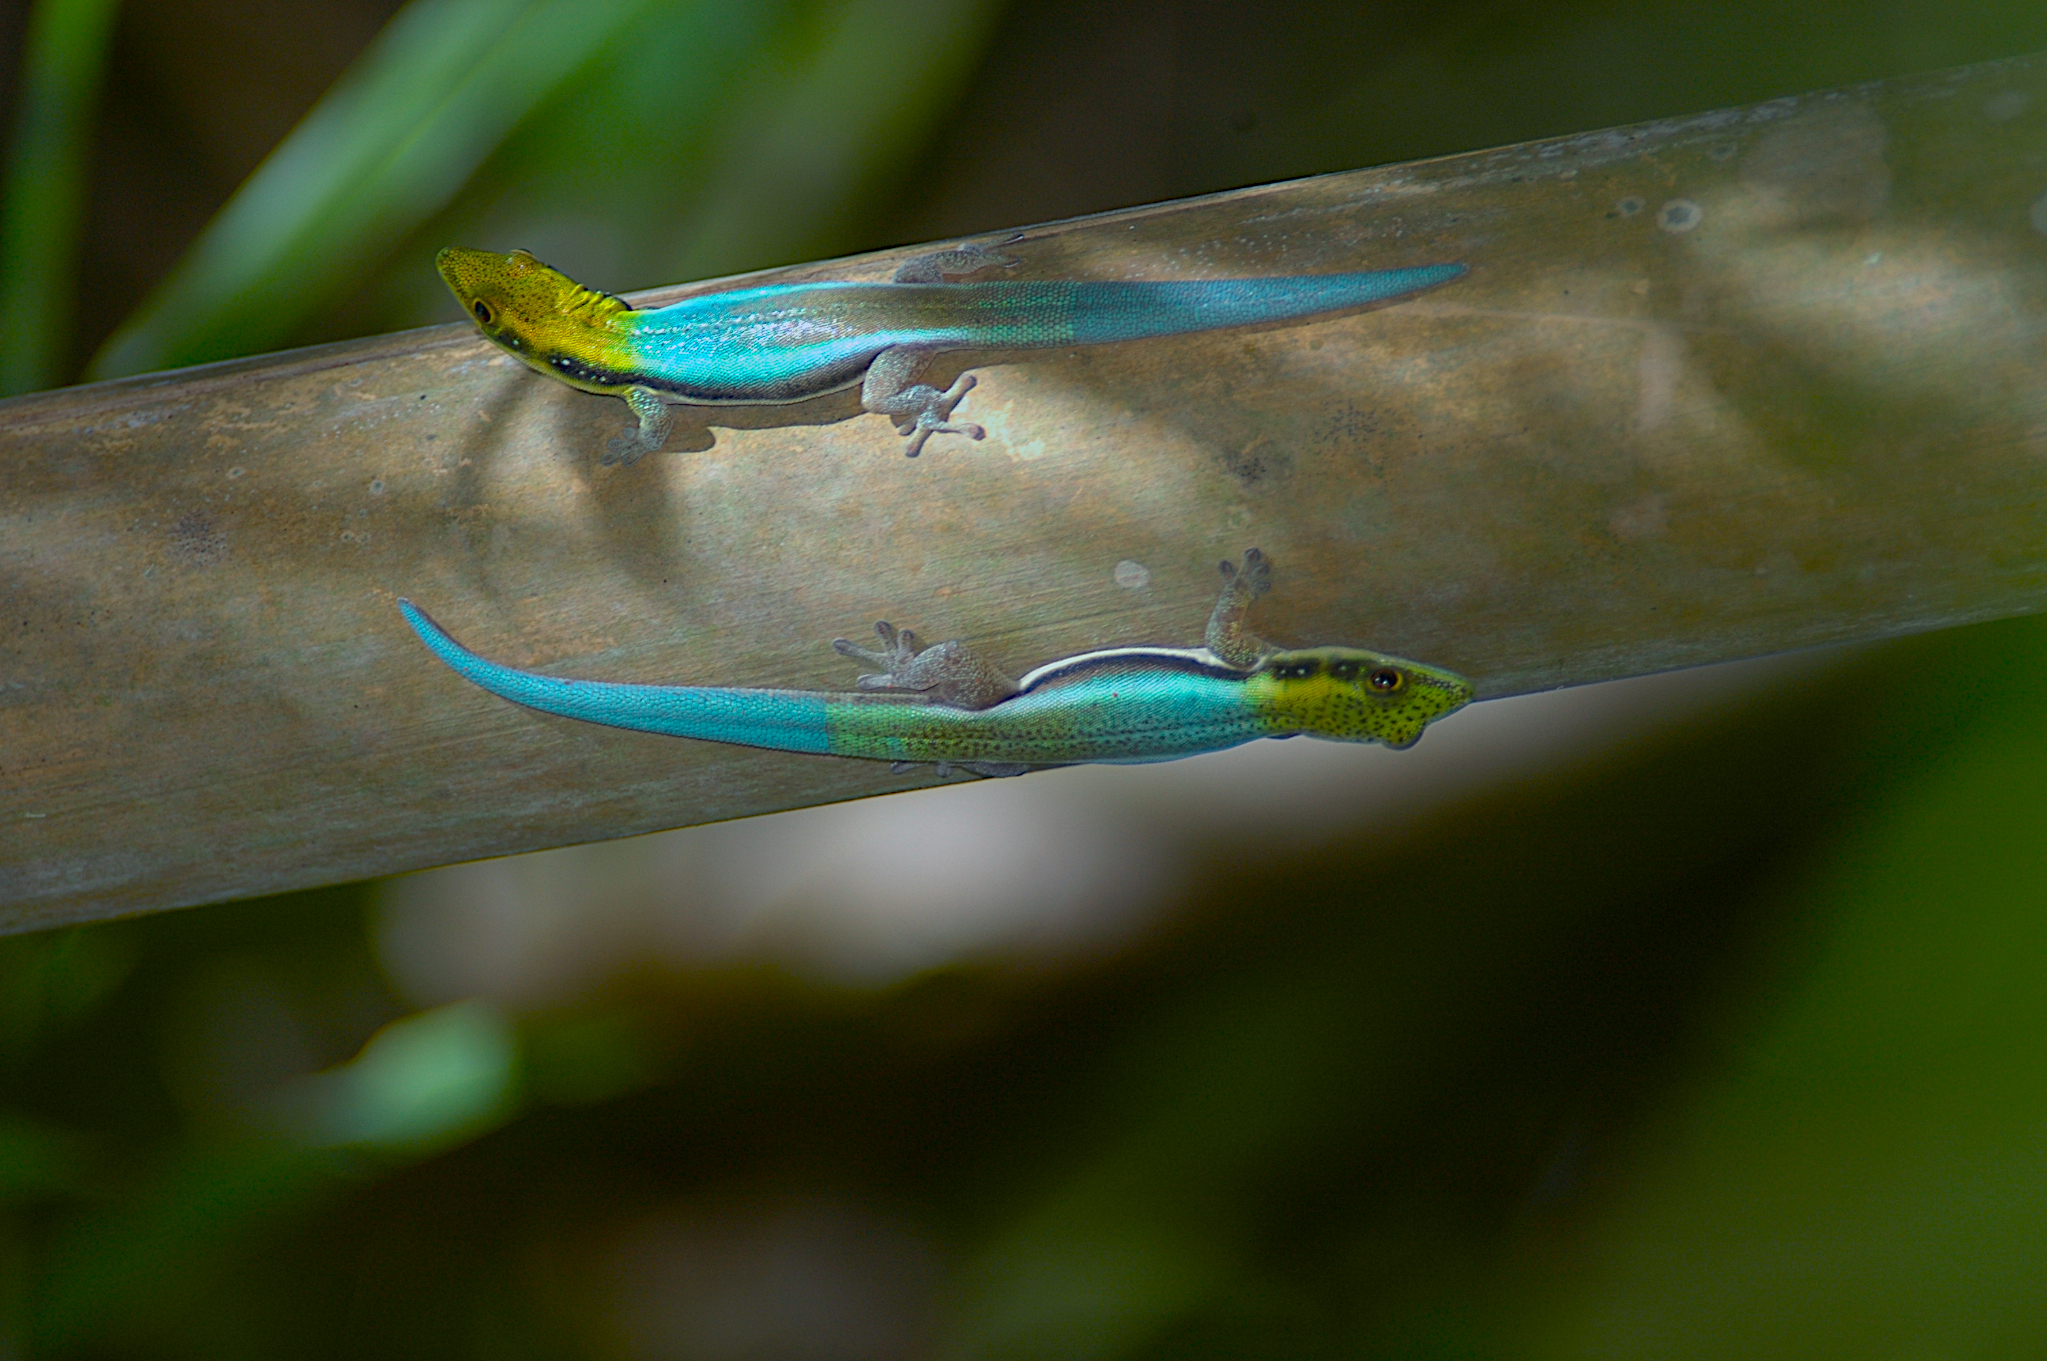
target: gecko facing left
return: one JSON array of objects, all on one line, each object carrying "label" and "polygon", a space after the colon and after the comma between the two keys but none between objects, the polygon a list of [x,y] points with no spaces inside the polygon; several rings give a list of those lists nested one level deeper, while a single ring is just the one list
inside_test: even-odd
[{"label": "gecko facing left", "polygon": [[583,287],[523,250],[504,254],[450,246],[435,261],[446,284],[486,337],[529,366],[582,390],[625,399],[639,423],[611,442],[603,461],[630,463],[667,442],[671,404],[744,405],[787,404],[859,384],[863,409],[893,418],[913,458],[933,433],[956,433],[983,439],[982,426],[951,422],[952,412],[976,381],[965,373],[946,391],[916,380],[930,357],[949,350],[1008,351],[1092,345],[1275,322],[1378,305],[1450,282],[1467,272],[1461,263],[1376,271],[1172,282],[1042,281],[951,282],[962,276],[1018,264],[1013,258],[969,245],[914,258],[898,271],[893,282],[824,282],[758,287],[700,294],[659,309],[637,310],[617,298]]},{"label": "gecko facing left", "polygon": [[1278,650],[1248,631],[1250,602],[1269,588],[1270,564],[1255,547],[1245,553],[1242,568],[1222,562],[1223,587],[1200,648],[1123,647],[1085,653],[1043,665],[1014,682],[959,642],[919,649],[913,634],[878,623],[879,650],[835,639],[835,650],[881,668],[858,678],[858,693],[617,683],[552,677],[496,664],[466,649],[408,600],[398,601],[404,616],[428,648],[461,676],[507,700],[548,713],[620,728],[770,749],[938,765],[986,775],[1015,775],[1034,768],[1089,762],[1150,763],[1231,747],[1254,739],[1302,734],[1402,748],[1413,744],[1427,725],[1473,699],[1470,682],[1448,671],[1350,646]]}]

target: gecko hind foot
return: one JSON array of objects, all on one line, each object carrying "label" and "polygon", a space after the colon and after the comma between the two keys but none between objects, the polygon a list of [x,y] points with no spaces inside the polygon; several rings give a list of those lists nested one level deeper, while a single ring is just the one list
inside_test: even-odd
[{"label": "gecko hind foot", "polygon": [[906,457],[918,457],[930,435],[941,433],[963,434],[976,441],[984,439],[987,433],[981,425],[971,422],[950,423],[950,419],[955,409],[977,382],[973,374],[962,374],[951,388],[942,393],[929,385],[919,384],[900,394],[903,404],[919,403],[916,409],[897,418],[897,432],[910,438],[904,452]]},{"label": "gecko hind foot", "polygon": [[840,654],[882,668],[880,673],[862,674],[855,679],[857,688],[866,691],[902,688],[901,680],[918,652],[916,636],[908,630],[898,630],[887,621],[876,621],[875,631],[881,644],[880,650],[864,648],[845,638],[833,639],[833,649]]},{"label": "gecko hind foot", "polygon": [[[934,774],[940,779],[950,779],[956,774],[968,774],[978,777],[1001,778],[1019,776],[1035,768],[1023,763],[937,761],[932,763]],[[914,772],[922,762],[896,761],[890,764],[890,773],[900,775]]]},{"label": "gecko hind foot", "polygon": [[977,245],[964,244],[950,249],[927,253],[906,260],[896,271],[893,281],[899,283],[941,283],[952,277],[963,277],[992,268],[1015,269],[1022,263],[1018,258]]},{"label": "gecko hind foot", "polygon": [[970,762],[961,764],[961,768],[979,776],[994,778],[1005,778],[1019,776],[1030,772],[1034,767],[1025,763],[987,762]]},{"label": "gecko hind foot", "polygon": [[865,648],[843,638],[832,641],[836,652],[881,668],[880,672],[859,675],[855,685],[862,691],[916,692],[939,704],[968,709],[983,709],[1017,693],[1016,683],[962,642],[952,641],[921,648],[915,634],[879,620],[874,628],[882,646],[878,649]]}]

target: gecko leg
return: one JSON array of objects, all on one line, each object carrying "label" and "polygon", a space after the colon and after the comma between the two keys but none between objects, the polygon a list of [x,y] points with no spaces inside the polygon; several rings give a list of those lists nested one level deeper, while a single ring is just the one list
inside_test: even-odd
[{"label": "gecko leg", "polygon": [[661,449],[670,434],[672,419],[666,404],[657,393],[645,388],[633,387],[621,395],[638,419],[638,428],[627,427],[620,436],[609,441],[600,462],[605,465],[636,463],[642,455]]},{"label": "gecko leg", "polygon": [[911,346],[895,346],[881,352],[869,366],[861,390],[861,404],[866,411],[892,417],[899,433],[910,437],[905,456],[917,457],[929,436],[938,433],[962,433],[977,441],[985,437],[984,427],[971,423],[949,424],[952,411],[976,383],[972,374],[962,374],[949,390],[942,392],[930,385],[915,381],[931,353]]},{"label": "gecko leg", "polygon": [[881,644],[880,649],[863,648],[844,638],[834,638],[832,646],[839,654],[880,667],[880,674],[862,674],[857,681],[859,688],[866,690],[889,688],[920,688],[915,686],[900,686],[896,678],[899,672],[906,671],[916,652],[916,642],[914,633],[898,630],[886,621],[878,621],[874,628]]},{"label": "gecko leg", "polygon": [[[899,433],[910,437],[905,456],[917,457],[932,433],[962,433],[977,441],[985,437],[985,429],[974,423],[949,424],[952,411],[977,381],[965,373],[946,392],[915,381],[929,354],[904,346],[884,351],[869,367],[862,389],[863,409],[894,418]],[[1017,258],[976,245],[967,244],[910,258],[898,268],[893,281],[901,283],[936,284],[993,268],[1014,269],[1021,263]]]},{"label": "gecko leg", "polygon": [[914,634],[881,620],[875,627],[882,648],[869,650],[842,638],[832,641],[836,652],[883,668],[879,673],[860,674],[855,684],[863,691],[907,691],[925,694],[936,702],[959,708],[983,709],[1017,693],[1016,683],[962,642],[947,642],[919,650]]},{"label": "gecko leg", "polygon": [[[933,763],[935,773],[939,779],[948,779],[955,773],[961,771],[984,777],[1010,777],[1020,775],[1037,768],[1024,763],[969,762],[958,763],[942,761]],[[918,763],[906,761],[891,762],[890,773],[899,775],[908,773],[916,769]]]},{"label": "gecko leg", "polygon": [[916,256],[904,261],[895,273],[893,281],[899,283],[941,283],[949,278],[966,276],[991,268],[1015,269],[1021,262],[1017,258],[971,244],[964,244],[957,247]]},{"label": "gecko leg", "polygon": [[1248,626],[1248,613],[1253,601],[1268,592],[1271,586],[1270,562],[1257,547],[1245,550],[1241,568],[1227,559],[1219,564],[1224,584],[1207,626],[1205,640],[1209,651],[1230,666],[1250,671],[1264,657],[1277,650],[1251,632]]}]

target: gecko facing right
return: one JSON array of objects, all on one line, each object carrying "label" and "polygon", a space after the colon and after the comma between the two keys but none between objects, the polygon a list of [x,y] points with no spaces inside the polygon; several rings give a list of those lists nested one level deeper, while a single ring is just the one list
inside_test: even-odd
[{"label": "gecko facing right", "polygon": [[1238,566],[1222,562],[1224,583],[1201,648],[1122,647],[1084,653],[1043,665],[1014,682],[958,641],[919,649],[913,634],[878,623],[879,650],[835,639],[835,650],[881,669],[859,677],[857,693],[637,684],[558,678],[506,667],[469,652],[408,600],[398,605],[426,646],[464,678],[510,701],[545,712],[626,729],[779,750],[938,765],[941,775],[956,767],[984,775],[1012,775],[1036,768],[1088,762],[1145,763],[1224,749],[1261,737],[1311,736],[1403,748],[1413,744],[1427,725],[1473,699],[1471,684],[1452,672],[1354,647],[1278,650],[1248,631],[1248,607],[1270,587],[1269,562],[1253,547]]}]

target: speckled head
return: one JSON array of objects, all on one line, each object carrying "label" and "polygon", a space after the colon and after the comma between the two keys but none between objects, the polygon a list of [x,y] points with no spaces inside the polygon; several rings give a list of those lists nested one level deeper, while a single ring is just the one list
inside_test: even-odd
[{"label": "speckled head", "polygon": [[1471,683],[1451,672],[1356,648],[1327,647],[1282,651],[1271,656],[1247,682],[1252,697],[1273,725],[1273,734],[1304,733],[1328,739],[1380,743],[1400,749],[1414,744],[1429,723],[1467,704],[1474,697]]},{"label": "speckled head", "polygon": [[451,246],[439,251],[435,264],[444,281],[486,337],[536,369],[592,392],[615,392],[630,385],[631,358],[625,346],[632,309],[615,297],[587,289],[520,249],[504,254]]}]

